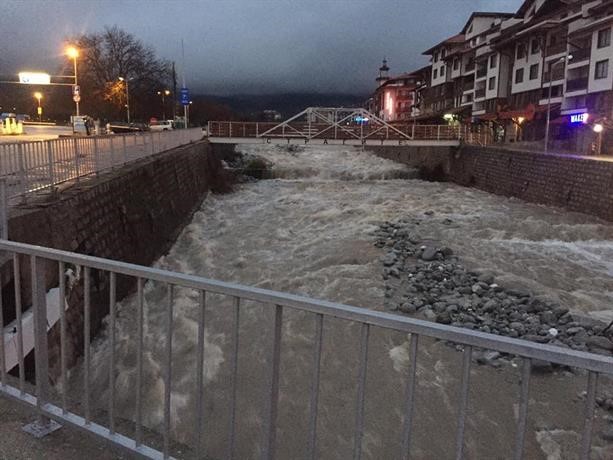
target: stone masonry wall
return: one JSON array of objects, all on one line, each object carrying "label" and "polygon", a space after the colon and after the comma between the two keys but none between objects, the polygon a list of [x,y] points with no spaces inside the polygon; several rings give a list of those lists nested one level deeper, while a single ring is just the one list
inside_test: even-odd
[{"label": "stone masonry wall", "polygon": [[[36,200],[27,206],[21,206],[12,213],[9,224],[9,236],[12,240],[148,266],[166,252],[209,192],[226,192],[231,187],[224,172],[215,147],[207,143],[201,142],[159,154],[95,178],[86,179],[59,192],[49,201]],[[83,286],[82,277],[67,294],[68,354],[70,367],[83,350]],[[91,336],[95,338],[109,309],[108,274],[93,270],[91,278],[92,295]],[[11,279],[11,264],[3,265],[5,319],[10,321],[14,316],[13,283],[5,281]],[[49,360],[52,375],[59,375],[59,321],[49,335]],[[30,266],[28,258],[21,258],[22,297],[26,306],[30,304]],[[135,288],[135,280],[122,276],[117,276],[117,299],[119,300]],[[58,287],[58,263],[48,263],[46,273],[47,288]]]},{"label": "stone masonry wall", "polygon": [[488,192],[511,197],[516,197],[526,201],[564,208],[571,211],[582,212],[613,221],[613,162],[589,159],[576,156],[533,153],[483,147],[464,146],[460,148],[437,147],[370,147],[371,151],[382,157],[407,164],[420,169],[422,177],[437,180],[448,180],[464,186],[471,186]]}]

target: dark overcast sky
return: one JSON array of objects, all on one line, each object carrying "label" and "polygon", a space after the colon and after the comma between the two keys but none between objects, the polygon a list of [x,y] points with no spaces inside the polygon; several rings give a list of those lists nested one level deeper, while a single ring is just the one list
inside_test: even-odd
[{"label": "dark overcast sky", "polygon": [[160,56],[176,61],[180,69],[180,41],[185,40],[187,85],[197,91],[218,94],[299,91],[366,93],[373,88],[375,75],[383,55],[387,56],[392,73],[410,70],[426,64],[421,52],[437,42],[459,31],[473,10],[514,12],[523,0],[219,0],[215,1],[143,0],[0,0],[0,75],[9,75],[26,68],[54,71],[61,56],[63,40],[71,35],[99,30],[106,25],[117,25],[154,47]]}]

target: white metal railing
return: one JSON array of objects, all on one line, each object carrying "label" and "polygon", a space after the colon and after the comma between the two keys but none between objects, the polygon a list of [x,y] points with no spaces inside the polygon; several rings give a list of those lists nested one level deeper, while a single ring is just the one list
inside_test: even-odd
[{"label": "white metal railing", "polygon": [[30,142],[0,143],[0,178],[6,181],[7,193],[8,197],[25,196],[29,193],[49,188],[70,180],[78,180],[82,177],[100,172],[201,139],[203,135],[202,128],[191,128],[191,129],[162,132],[148,132],[87,137],[70,137],[51,140]]},{"label": "white metal railing", "polygon": [[[25,244],[0,240],[0,250],[13,256],[15,286],[31,285],[33,304],[36,380],[36,392],[29,392],[25,379],[23,348],[18,348],[19,379],[6,375],[4,340],[0,342],[0,394],[37,408],[40,415],[80,428],[133,452],[151,458],[171,458],[171,389],[175,289],[180,287],[196,291],[199,297],[197,344],[193,352],[196,362],[195,447],[202,457],[204,417],[204,385],[203,381],[205,320],[208,294],[228,296],[234,300],[228,314],[232,327],[231,337],[230,376],[227,384],[230,394],[227,458],[234,458],[236,434],[239,325],[240,311],[251,307],[245,300],[267,305],[275,314],[270,329],[272,344],[268,357],[267,384],[263,420],[262,459],[271,459],[275,457],[283,316],[287,308],[313,315],[315,325],[312,343],[312,373],[310,383],[310,405],[305,418],[307,445],[306,458],[315,458],[318,438],[317,421],[324,322],[329,327],[338,326],[336,320],[360,324],[359,368],[355,404],[353,458],[361,458],[365,416],[366,385],[371,329],[380,328],[410,334],[410,366],[405,388],[399,389],[404,400],[400,459],[408,460],[411,443],[417,374],[417,353],[421,336],[462,344],[463,354],[456,435],[456,458],[462,458],[470,381],[471,353],[476,347],[519,356],[523,361],[519,386],[518,418],[515,432],[507,435],[515,439],[514,459],[523,458],[527,421],[532,360],[541,360],[580,369],[588,373],[585,414],[580,458],[588,459],[590,455],[596,391],[599,374],[613,374],[613,358],[589,353],[413,319],[407,317],[193,276]],[[83,311],[83,394],[78,395],[83,401],[78,414],[67,408],[68,386],[63,384],[56,403],[51,395],[48,378],[46,281],[45,276],[49,263],[55,264],[59,279],[60,300],[66,296],[66,268],[69,263],[82,269],[83,304],[70,306]],[[142,389],[144,385],[143,326],[145,313],[144,284],[147,280],[163,284],[166,290],[165,325],[159,337],[164,349],[161,367],[164,371],[163,421],[162,425],[163,447],[157,450],[143,443]],[[115,338],[117,276],[132,278],[137,286],[136,335],[130,339],[137,342],[135,399],[134,436],[119,435],[115,429]],[[91,363],[91,281],[95,274],[96,286],[107,283],[109,296],[109,386],[108,417],[93,419],[90,369]],[[66,350],[67,342],[67,323],[64,308],[60,308],[61,382],[65,383],[67,378]],[[15,301],[18,343],[22,341],[22,293],[16,288]],[[19,264],[30,259],[31,283],[21,282]],[[4,326],[0,307],[0,331]]]}]

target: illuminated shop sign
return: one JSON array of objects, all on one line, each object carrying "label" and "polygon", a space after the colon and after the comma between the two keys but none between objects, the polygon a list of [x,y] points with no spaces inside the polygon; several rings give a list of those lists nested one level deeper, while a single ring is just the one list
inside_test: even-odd
[{"label": "illuminated shop sign", "polygon": [[579,114],[574,114],[570,115],[570,122],[573,123],[581,123],[585,124],[588,122],[589,114],[587,113],[577,113]]}]

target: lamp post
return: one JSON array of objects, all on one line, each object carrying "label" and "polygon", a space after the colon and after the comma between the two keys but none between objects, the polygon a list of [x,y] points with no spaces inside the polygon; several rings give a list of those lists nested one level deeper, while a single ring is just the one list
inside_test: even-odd
[{"label": "lamp post", "polygon": [[596,151],[595,153],[599,156],[602,152],[602,136],[604,128],[603,124],[598,123],[593,126],[593,131],[598,134],[597,135]]},{"label": "lamp post", "polygon": [[165,97],[169,95],[170,95],[170,90],[166,89],[162,91],[157,91],[157,94],[161,96],[162,101],[163,115],[163,120],[166,120],[165,103]]},{"label": "lamp post", "polygon": [[118,76],[118,80],[122,82],[125,82],[126,96],[126,106],[127,122],[130,123],[130,117],[129,96],[129,86],[128,79],[120,76],[119,78]]},{"label": "lamp post", "polygon": [[[78,86],[77,59],[79,55],[79,50],[72,46],[67,48],[66,54],[69,58],[73,59],[74,69],[74,87]],[[73,96],[74,96],[76,107],[76,116],[79,116],[79,101],[80,95],[75,92]]]},{"label": "lamp post", "polygon": [[34,95],[38,102],[38,106],[37,110],[39,119],[39,122],[42,122],[42,113],[41,100],[43,96],[41,92],[35,92]]},{"label": "lamp post", "polygon": [[547,112],[546,123],[545,138],[544,153],[547,154],[548,152],[549,137],[550,127],[550,118],[551,114],[550,110],[551,106],[551,93],[553,78],[553,74],[555,66],[561,64],[565,63],[572,59],[572,55],[568,55],[561,58],[557,61],[550,65],[549,74],[549,82],[548,95]]}]

